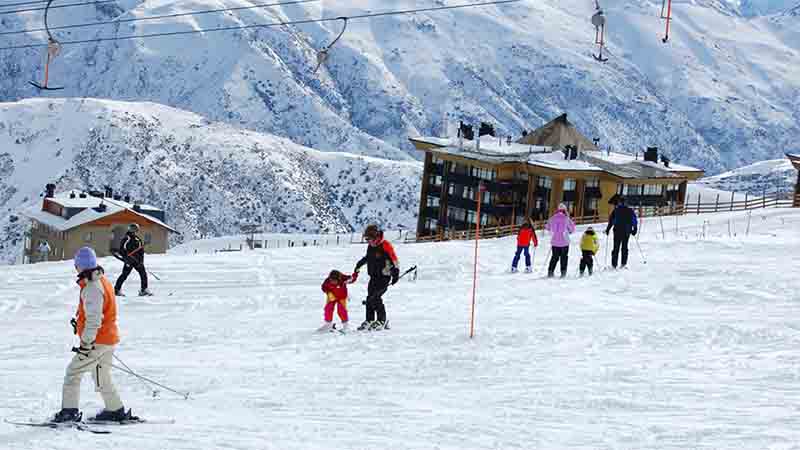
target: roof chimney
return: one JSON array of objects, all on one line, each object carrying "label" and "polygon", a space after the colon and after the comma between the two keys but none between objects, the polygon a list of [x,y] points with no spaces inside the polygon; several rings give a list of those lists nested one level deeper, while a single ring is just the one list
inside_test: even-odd
[{"label": "roof chimney", "polygon": [[130,203],[131,199],[129,195],[125,195],[123,199],[125,203]]},{"label": "roof chimney", "polygon": [[660,155],[662,156],[660,158],[665,167],[669,168],[670,160],[671,159],[664,155]]},{"label": "roof chimney", "polygon": [[45,193],[45,198],[53,198],[55,193],[56,185],[52,183],[48,183],[46,186]]},{"label": "roof chimney", "polygon": [[134,204],[133,206],[133,210],[137,212],[141,211],[141,208],[139,204]]},{"label": "roof chimney", "polygon": [[656,147],[647,147],[647,149],[644,154],[644,161],[652,162],[654,163],[658,163],[658,148]]},{"label": "roof chimney", "polygon": [[480,150],[481,139],[481,135],[479,131],[477,138],[475,140],[475,150],[479,152]]},{"label": "roof chimney", "polygon": [[113,198],[113,191],[111,187],[109,186],[105,186],[104,189],[105,197],[108,198]]},{"label": "roof chimney", "polygon": [[70,195],[69,196],[70,199],[75,199],[76,197],[76,195],[74,191],[71,191]]}]

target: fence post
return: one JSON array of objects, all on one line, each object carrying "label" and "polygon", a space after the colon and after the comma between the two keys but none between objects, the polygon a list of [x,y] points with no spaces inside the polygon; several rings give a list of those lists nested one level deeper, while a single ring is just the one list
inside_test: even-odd
[{"label": "fence post", "polygon": [[745,211],[749,210],[749,198],[748,200],[749,195],[749,191],[746,191],[745,196],[745,202],[744,209]]},{"label": "fence post", "polygon": [[763,189],[762,206],[762,208],[766,208],[766,187],[764,188]]},{"label": "fence post", "polygon": [[718,212],[719,208],[719,200],[720,194],[717,194],[716,199],[715,208],[715,212]]},{"label": "fence post", "polygon": [[733,211],[734,209],[734,200],[735,192],[731,192],[731,202],[730,211]]},{"label": "fence post", "polygon": [[697,209],[697,213],[699,216],[700,212],[700,209],[701,197],[700,193],[698,193]]}]

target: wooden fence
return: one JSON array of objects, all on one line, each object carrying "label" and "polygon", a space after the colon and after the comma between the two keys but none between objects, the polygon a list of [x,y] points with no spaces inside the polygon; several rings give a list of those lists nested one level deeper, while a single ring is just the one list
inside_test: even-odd
[{"label": "wooden fence", "polygon": [[[687,203],[682,206],[674,207],[648,208],[632,205],[640,217],[650,217],[676,215],[713,213],[732,211],[743,211],[767,208],[791,208],[795,204],[800,204],[800,196],[792,193],[776,193],[776,194],[750,198],[746,193],[744,200],[735,200],[736,195],[732,193],[730,201],[721,201],[720,195],[716,195],[712,202],[704,201],[709,199],[698,195],[696,202],[691,202],[691,198],[687,198]],[[438,233],[425,236],[415,236],[407,234],[404,242],[410,243],[433,242],[451,240],[471,240],[475,238],[475,228],[467,230],[443,230]],[[518,233],[520,225],[509,225],[481,228],[481,239],[499,238],[514,235]],[[573,217],[574,222],[578,225],[605,222],[605,218],[601,219],[597,216]],[[534,229],[542,229],[547,221],[537,221],[533,223]]]}]

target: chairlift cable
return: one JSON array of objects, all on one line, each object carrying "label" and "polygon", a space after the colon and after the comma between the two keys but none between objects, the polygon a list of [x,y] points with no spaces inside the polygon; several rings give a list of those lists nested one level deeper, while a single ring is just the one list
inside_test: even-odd
[{"label": "chairlift cable", "polygon": [[[96,22],[91,22],[79,24],[64,25],[49,28],[51,31],[56,30],[62,30],[80,28],[85,28],[108,25],[162,19],[218,13],[280,6],[306,3],[319,2],[323,0],[295,0],[290,1],[252,5],[246,6],[195,11],[163,15],[127,18]],[[0,32],[0,36],[48,31],[46,26],[45,28],[27,29],[12,31],[6,31]]]},{"label": "chairlift cable", "polygon": [[[210,32],[231,31],[274,27],[288,25],[294,25],[329,22],[341,20],[341,17],[325,17],[316,19],[307,19],[259,24],[219,27],[213,28],[166,32],[137,35],[132,35],[63,41],[60,45],[75,45],[126,40],[145,39],[159,37],[175,36],[197,34]],[[352,20],[412,14],[479,7],[519,2],[523,0],[496,0],[493,1],[454,5],[402,10],[387,11],[372,13],[365,13],[348,16],[347,20]],[[0,51],[47,47],[47,43],[30,44],[0,47]]]}]

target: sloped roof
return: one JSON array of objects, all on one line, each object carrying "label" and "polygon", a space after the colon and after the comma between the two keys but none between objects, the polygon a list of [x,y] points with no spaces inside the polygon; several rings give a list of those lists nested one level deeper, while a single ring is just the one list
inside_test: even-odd
[{"label": "sloped roof", "polygon": [[523,137],[516,142],[527,145],[550,146],[548,147],[562,148],[568,145],[573,145],[582,149],[580,150],[598,150],[592,141],[579,132],[575,126],[567,119],[566,113],[557,117],[546,124]]},{"label": "sloped roof", "polygon": [[796,154],[786,153],[787,158],[788,158],[797,169],[800,170],[800,154]]},{"label": "sloped roof", "polygon": [[[31,205],[20,211],[21,215],[38,221],[59,231],[66,231],[118,213],[123,211],[127,211],[147,221],[163,227],[172,232],[178,233],[178,231],[169,226],[161,220],[134,210],[132,204],[108,198],[100,198],[87,195],[83,197],[77,195],[73,199],[69,193],[64,192],[54,196],[51,200],[67,208],[85,208],[84,210],[68,219],[42,210],[41,203]],[[98,208],[102,202],[106,207],[105,211],[98,211],[94,208]],[[141,209],[150,210],[158,210],[154,207],[146,205]]]}]

